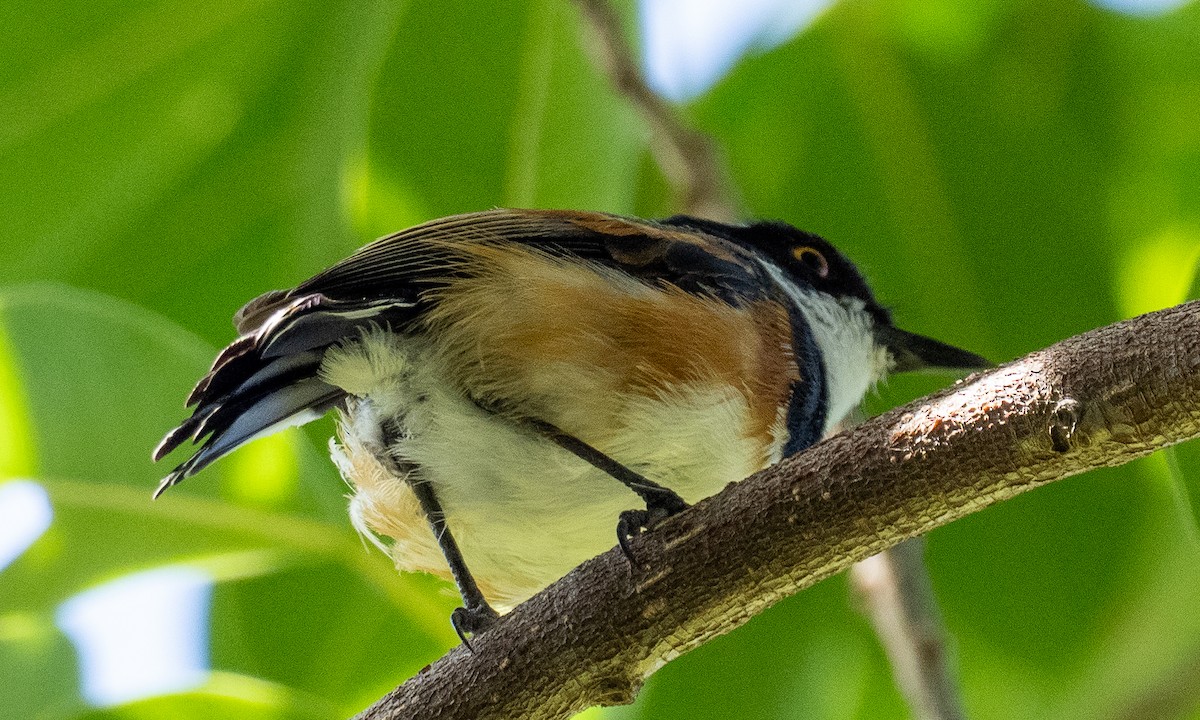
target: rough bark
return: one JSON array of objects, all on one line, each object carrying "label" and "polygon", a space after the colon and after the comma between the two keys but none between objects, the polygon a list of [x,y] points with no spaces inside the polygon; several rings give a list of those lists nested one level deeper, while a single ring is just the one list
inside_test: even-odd
[{"label": "rough bark", "polygon": [[634,572],[617,550],[592,559],[502,619],[498,625],[473,641],[475,652],[459,646],[362,713],[359,718],[564,718],[589,706],[631,702],[645,678],[669,660],[739,626],[771,604],[888,547],[1023,492],[1096,467],[1118,465],[1200,434],[1200,305],[1197,301],[1085,333],[878,417],[728,488],[635,540],[632,548],[645,567]]}]

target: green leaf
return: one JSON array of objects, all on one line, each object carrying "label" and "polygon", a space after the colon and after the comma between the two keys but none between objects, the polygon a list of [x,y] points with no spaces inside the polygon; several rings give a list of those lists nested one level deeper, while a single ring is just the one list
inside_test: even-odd
[{"label": "green leaf", "polygon": [[[634,185],[629,180],[645,147],[644,133],[633,112],[609,87],[582,50],[576,8],[551,0],[514,3],[507,0],[490,0],[453,6],[421,1],[410,6],[381,72],[371,122],[369,152],[370,188],[381,184],[385,189],[367,208],[382,206],[394,195],[387,187],[406,187],[423,214],[432,217],[498,206],[581,207],[623,212],[632,210]],[[367,221],[376,233],[398,228]]]},{"label": "green leaf", "polygon": [[20,381],[21,370],[17,367],[12,346],[4,326],[0,323],[0,478],[27,476],[34,473],[37,465],[33,434],[23,388]]},{"label": "green leaf", "polygon": [[345,229],[342,186],[352,148],[361,147],[366,129],[367,89],[396,24],[397,5],[370,1],[274,3],[246,0],[196,5],[178,0],[57,4],[49,10],[39,3],[20,0],[4,5],[5,27],[28,29],[19,42],[5,43],[0,52],[0,207],[5,232],[0,254],[5,282],[54,279],[116,295],[188,323],[214,340],[229,337],[228,318],[238,303],[261,291],[287,285],[345,254],[356,244]]},{"label": "green leaf", "polygon": [[[75,655],[54,622],[56,607],[73,594],[129,573],[166,564],[184,564],[207,572],[218,584],[212,651],[218,669],[270,680],[285,688],[322,697],[344,715],[369,702],[362,692],[394,685],[456,641],[446,619],[453,603],[428,579],[397,575],[390,562],[352,534],[330,462],[295,431],[284,441],[257,441],[156,502],[149,495],[163,469],[151,466],[148,453],[159,435],[181,416],[179,402],[214,352],[202,342],[159,317],[117,300],[63,286],[37,285],[0,290],[0,322],[6,330],[13,378],[17,380],[41,466],[32,476],[49,494],[54,516],[50,529],[0,577],[0,660],[18,676],[52,670],[61,683],[14,685],[0,693],[0,712],[9,716],[23,708],[56,706],[53,717],[74,717],[80,701],[53,702],[75,678]],[[324,659],[303,650],[315,643],[334,648],[351,635],[378,632],[398,638],[402,649],[366,640],[340,652],[343,671],[331,672]],[[245,484],[272,474],[287,492],[246,497]]]}]

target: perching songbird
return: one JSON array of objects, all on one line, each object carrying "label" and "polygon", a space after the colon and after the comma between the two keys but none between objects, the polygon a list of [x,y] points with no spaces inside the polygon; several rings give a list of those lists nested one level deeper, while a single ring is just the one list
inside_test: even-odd
[{"label": "perching songbird", "polygon": [[379,239],[291,290],[267,292],[242,308],[233,319],[240,336],[222,351],[186,401],[196,409],[154,451],[156,461],[191,437],[201,448],[164,479],[155,496],[254,438],[337,411],[339,440],[331,445],[334,461],[354,491],[349,506],[352,525],[390,554],[398,567],[454,579],[464,600],[451,619],[462,637],[483,630],[499,615],[593,556],[628,538],[724,487],[813,444],[845,417],[886,373],[926,368],[971,369],[989,366],[975,354],[896,328],[853,264],[822,238],[776,221],[731,225],[684,216],[648,221],[592,212],[501,209],[440,219]]}]

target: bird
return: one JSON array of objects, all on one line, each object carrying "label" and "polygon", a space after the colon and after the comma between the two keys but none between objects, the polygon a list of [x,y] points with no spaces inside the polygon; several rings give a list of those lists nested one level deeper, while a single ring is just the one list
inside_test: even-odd
[{"label": "bird", "polygon": [[156,462],[190,439],[200,447],[162,480],[154,497],[255,438],[335,412],[339,417],[331,457],[350,488],[349,523],[389,555],[400,570],[423,571],[455,582],[463,600],[449,619],[464,642],[583,561],[612,548],[614,539],[629,554],[629,540],[707,496],[819,441],[859,405],[869,390],[890,373],[928,369],[967,371],[990,366],[982,356],[896,327],[854,264],[825,239],[777,220],[724,223],[685,215],[646,220],[592,211],[499,209],[440,218],[378,239],[291,289],[270,291],[248,302],[233,318],[239,336],[221,351],[185,402],[193,410],[152,452]]}]

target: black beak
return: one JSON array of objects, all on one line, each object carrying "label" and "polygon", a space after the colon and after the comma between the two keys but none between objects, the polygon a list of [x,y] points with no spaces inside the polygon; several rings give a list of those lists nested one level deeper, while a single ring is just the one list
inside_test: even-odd
[{"label": "black beak", "polygon": [[919,334],[911,333],[892,326],[876,326],[876,340],[890,351],[894,361],[892,372],[905,372],[929,369],[972,370],[986,369],[995,366],[990,361],[978,355]]}]

